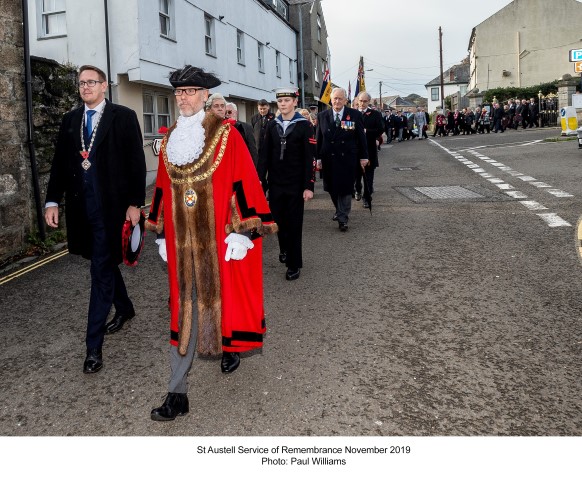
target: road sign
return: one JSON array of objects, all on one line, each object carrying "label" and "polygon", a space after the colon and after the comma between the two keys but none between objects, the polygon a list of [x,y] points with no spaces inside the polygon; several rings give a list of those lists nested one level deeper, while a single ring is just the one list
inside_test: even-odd
[{"label": "road sign", "polygon": [[575,72],[578,73],[582,73],[582,61],[580,61],[575,63]]},{"label": "road sign", "polygon": [[582,49],[572,49],[574,50],[570,50],[570,62],[575,62],[582,61]]}]

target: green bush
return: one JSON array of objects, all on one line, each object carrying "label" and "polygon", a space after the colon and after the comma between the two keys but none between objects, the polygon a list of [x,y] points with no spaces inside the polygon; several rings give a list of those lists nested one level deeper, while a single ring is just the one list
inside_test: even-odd
[{"label": "green bush", "polygon": [[491,103],[495,96],[500,103],[505,102],[512,98],[526,99],[537,98],[540,91],[544,97],[551,93],[555,94],[558,92],[557,79],[556,81],[527,87],[512,87],[491,89],[485,92],[483,100],[486,103]]}]

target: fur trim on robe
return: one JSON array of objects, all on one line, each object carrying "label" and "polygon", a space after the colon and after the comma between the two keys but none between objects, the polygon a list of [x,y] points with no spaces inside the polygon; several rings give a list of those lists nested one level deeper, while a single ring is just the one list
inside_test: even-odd
[{"label": "fur trim on robe", "polygon": [[[261,235],[276,232],[277,228],[270,213],[254,168],[247,171],[247,161],[252,162],[240,135],[225,122],[208,113],[203,122],[207,142],[202,155],[190,165],[176,167],[164,161],[167,141],[174,127],[170,129],[162,144],[156,187],[147,227],[160,232],[159,223],[164,222],[168,261],[168,272],[170,279],[171,341],[183,356],[187,351],[192,325],[192,292],[195,285],[197,295],[198,325],[197,352],[202,355],[215,355],[224,351],[241,351],[260,347],[265,328],[262,307],[262,278]],[[237,289],[248,290],[238,279],[233,286],[232,272],[247,268],[242,261],[224,262],[224,237],[232,231],[252,231],[260,246],[249,251],[249,262],[260,264],[250,271],[259,270],[260,278],[254,276],[254,282],[260,286],[260,301],[256,298],[246,301],[246,295],[256,296],[252,291],[239,293]],[[232,300],[240,297],[241,305],[232,304]],[[188,206],[186,199],[194,199],[194,206]],[[228,291],[222,292],[224,284]],[[228,325],[222,323],[225,318]]]}]

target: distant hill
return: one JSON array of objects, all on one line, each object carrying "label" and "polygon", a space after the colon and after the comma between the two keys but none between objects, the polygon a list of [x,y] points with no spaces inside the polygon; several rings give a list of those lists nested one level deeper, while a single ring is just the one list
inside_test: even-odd
[{"label": "distant hill", "polygon": [[428,98],[423,97],[417,94],[411,94],[405,97],[404,98],[404,99],[418,106],[425,107],[427,107],[428,103]]}]

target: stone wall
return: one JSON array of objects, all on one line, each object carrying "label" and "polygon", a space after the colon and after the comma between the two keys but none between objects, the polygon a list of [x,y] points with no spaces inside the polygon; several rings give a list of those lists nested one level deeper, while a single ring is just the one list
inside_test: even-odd
[{"label": "stone wall", "polygon": [[0,144],[2,155],[0,166],[0,261],[22,247],[31,228],[34,206],[31,200],[30,166],[26,144],[26,107],[24,85],[24,57],[21,3],[9,0],[0,0],[0,83]]},{"label": "stone wall", "polygon": [[[32,57],[31,62],[32,80],[33,116],[35,153],[38,167],[41,196],[43,203],[45,196],[55,145],[63,115],[80,104],[78,90],[76,86],[77,72],[76,67],[69,65],[61,65],[52,60]],[[60,220],[64,221],[64,217]]]},{"label": "stone wall", "polygon": [[[2,155],[0,166],[0,264],[26,248],[29,234],[38,232],[38,228],[27,139],[27,119],[25,85],[23,36],[21,4],[10,0],[0,0],[0,93],[0,144]],[[76,68],[72,66],[63,66],[51,60],[31,58],[33,101],[33,135],[42,203],[43,205],[56,140],[63,115],[80,103],[76,84]]]}]

